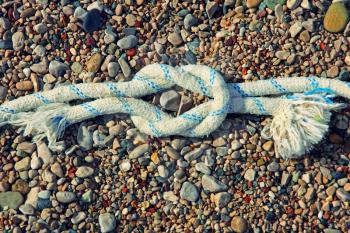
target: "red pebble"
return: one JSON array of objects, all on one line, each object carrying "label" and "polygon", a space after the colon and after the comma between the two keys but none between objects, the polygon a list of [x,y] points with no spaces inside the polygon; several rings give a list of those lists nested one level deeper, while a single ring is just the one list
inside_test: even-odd
[{"label": "red pebble", "polygon": [[321,42],[320,45],[320,49],[322,50],[326,49],[324,48],[326,47],[324,42]]},{"label": "red pebble", "polygon": [[250,203],[251,199],[249,195],[247,195],[244,199],[244,200],[246,203]]},{"label": "red pebble", "polygon": [[124,186],[121,190],[123,193],[127,193],[128,192],[128,188]]},{"label": "red pebble", "polygon": [[134,48],[130,48],[132,49],[128,49],[126,53],[128,57],[129,56],[132,57],[136,55],[136,49]]},{"label": "red pebble", "polygon": [[70,167],[68,170],[68,177],[70,178],[74,178],[75,177],[75,173],[77,169],[74,167]]}]

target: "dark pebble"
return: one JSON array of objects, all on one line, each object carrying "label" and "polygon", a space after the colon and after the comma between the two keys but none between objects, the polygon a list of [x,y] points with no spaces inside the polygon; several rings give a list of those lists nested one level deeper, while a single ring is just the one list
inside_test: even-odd
[{"label": "dark pebble", "polygon": [[43,199],[39,197],[37,203],[37,208],[38,210],[42,210],[46,208],[51,208],[51,203],[50,199]]},{"label": "dark pebble", "polygon": [[101,27],[101,18],[99,10],[95,9],[92,10],[87,12],[87,13],[84,19],[83,24],[83,29],[87,32],[92,33],[90,32],[98,31]]},{"label": "dark pebble", "polygon": [[13,49],[13,45],[11,40],[0,40],[0,49]]},{"label": "dark pebble", "polygon": [[186,61],[191,64],[196,64],[197,60],[196,56],[190,51],[186,51],[185,56]]},{"label": "dark pebble", "polygon": [[266,216],[266,220],[270,222],[273,222],[275,217],[273,212],[267,212]]},{"label": "dark pebble", "polygon": [[346,174],[339,172],[335,172],[335,171],[331,173],[333,178],[336,180],[341,179],[347,177]]}]

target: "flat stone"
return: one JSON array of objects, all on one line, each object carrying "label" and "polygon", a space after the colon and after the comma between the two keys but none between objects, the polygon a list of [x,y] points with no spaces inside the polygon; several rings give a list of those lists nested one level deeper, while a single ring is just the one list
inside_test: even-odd
[{"label": "flat stone", "polygon": [[4,49],[7,50],[7,49],[12,50],[13,48],[13,44],[12,40],[0,40],[0,49]]},{"label": "flat stone", "polygon": [[316,28],[315,23],[316,25],[315,19],[309,19],[303,22],[302,23],[303,28],[310,32],[315,32],[316,30]]},{"label": "flat stone", "polygon": [[19,192],[24,195],[28,193],[30,190],[29,186],[27,182],[21,179],[19,179],[13,184],[12,185],[12,191],[17,192]]},{"label": "flat stone", "polygon": [[218,4],[214,1],[208,1],[206,5],[206,12],[208,16],[208,18],[213,18],[213,17],[215,13],[218,9],[219,8]]},{"label": "flat stone", "polygon": [[164,200],[173,202],[177,202],[179,200],[178,196],[175,195],[173,191],[167,191],[169,192],[164,192],[163,195]]},{"label": "flat stone", "polygon": [[149,152],[151,148],[149,144],[144,144],[140,145],[133,149],[134,150],[130,152],[129,157],[130,159],[134,159],[138,158],[143,155],[147,152]]},{"label": "flat stone", "polygon": [[87,216],[85,212],[81,211],[79,212],[78,212],[74,214],[73,215],[71,219],[71,222],[76,225],[83,221]]},{"label": "flat stone", "polygon": [[302,29],[302,22],[298,21],[297,21],[290,27],[289,31],[292,38],[293,36],[293,39],[296,35],[300,34],[299,33]]},{"label": "flat stone", "polygon": [[67,64],[54,60],[50,62],[49,67],[49,73],[56,77],[63,77],[67,70],[71,69],[70,68]]},{"label": "flat stone", "polygon": [[118,59],[118,62],[123,73],[126,78],[130,77],[131,73],[131,69],[129,65],[125,59],[121,57],[121,58]]},{"label": "flat stone", "polygon": [[256,173],[257,172],[253,169],[249,169],[245,172],[244,177],[247,181],[254,181]]},{"label": "flat stone", "polygon": [[24,199],[21,193],[17,192],[0,192],[0,208],[4,209],[3,208],[7,207],[11,209],[17,209],[24,201]]},{"label": "flat stone", "polygon": [[287,3],[286,4],[289,9],[292,10],[296,9],[301,4],[302,0],[287,0]]},{"label": "flat stone", "polygon": [[168,40],[172,45],[177,46],[182,44],[183,42],[181,35],[177,33],[170,33],[168,36]]},{"label": "flat stone", "polygon": [[159,176],[163,178],[167,178],[169,175],[169,171],[164,165],[160,165],[159,167],[158,165],[158,172]]},{"label": "flat stone", "polygon": [[279,51],[277,51],[275,55],[277,55],[275,56],[281,60],[286,60],[290,54],[290,53],[289,51],[281,50]]},{"label": "flat stone", "polygon": [[301,32],[299,36],[300,40],[304,42],[309,42],[310,40],[310,35],[308,31],[306,30],[305,30]]},{"label": "flat stone", "polygon": [[92,148],[93,144],[93,137],[92,133],[86,126],[82,125],[81,124],[78,130],[77,141],[81,149],[82,149],[85,151],[89,150]]},{"label": "flat stone", "polygon": [[330,32],[337,33],[343,31],[346,26],[347,22],[348,24],[349,16],[348,11],[344,3],[345,2],[336,2],[331,4],[326,13],[324,17],[324,21],[323,21],[325,29]]},{"label": "flat stone", "polygon": [[14,50],[17,51],[21,51],[24,46],[25,39],[24,34],[23,32],[15,32],[12,36],[12,45]]},{"label": "flat stone", "polygon": [[338,188],[336,192],[337,199],[338,197],[341,201],[345,202],[349,202],[350,200],[350,193],[346,191],[342,188]]},{"label": "flat stone", "polygon": [[203,189],[209,192],[214,192],[212,193],[225,191],[228,189],[227,185],[226,185],[219,181],[215,178],[212,176],[207,175],[203,175],[202,180],[202,185]]},{"label": "flat stone", "polygon": [[90,33],[96,31],[100,30],[101,26],[101,18],[100,11],[96,9],[92,9],[92,10],[85,13],[83,19],[83,28],[85,31]]},{"label": "flat stone", "polygon": [[18,90],[25,91],[29,91],[33,89],[33,85],[32,81],[27,80],[25,81],[21,81],[16,83],[16,89]]},{"label": "flat stone", "polygon": [[94,169],[90,167],[85,166],[81,166],[80,168],[79,166],[75,174],[75,175],[80,178],[86,178],[90,176],[94,173]]},{"label": "flat stone", "polygon": [[331,78],[334,78],[338,76],[339,74],[339,67],[337,66],[332,66],[331,68],[327,70],[327,76]]},{"label": "flat stone", "polygon": [[108,232],[112,232],[116,227],[116,220],[115,216],[110,213],[104,213],[99,215],[99,221],[100,229],[102,233]]},{"label": "flat stone", "polygon": [[75,193],[66,191],[60,191],[56,193],[56,197],[57,201],[61,202],[59,203],[63,203],[65,204],[73,202],[75,199],[76,201],[76,197]]},{"label": "flat stone", "polygon": [[71,67],[72,72],[77,74],[81,73],[83,69],[82,65],[78,62],[74,62]]},{"label": "flat stone", "polygon": [[312,200],[315,196],[316,192],[314,188],[313,187],[309,187],[306,192],[304,196],[306,200],[307,201],[308,201]]},{"label": "flat stone", "polygon": [[30,168],[30,159],[31,161],[30,157],[26,157],[22,159],[15,163],[15,167],[14,167],[16,171],[20,172],[29,170]]},{"label": "flat stone", "polygon": [[18,150],[25,152],[29,154],[32,154],[36,148],[36,145],[34,143],[26,142],[22,142],[18,144],[17,149]]},{"label": "flat stone", "polygon": [[125,172],[130,170],[131,169],[131,165],[130,160],[124,160],[120,165],[119,167],[121,168],[119,169]]},{"label": "flat stone", "polygon": [[171,158],[175,160],[176,160],[180,159],[180,155],[178,151],[177,151],[173,148],[169,146],[167,146],[165,147],[167,155]]},{"label": "flat stone", "polygon": [[190,29],[192,27],[197,25],[198,23],[198,21],[196,17],[195,17],[191,14],[187,14],[184,19],[184,25],[185,29]]},{"label": "flat stone", "polygon": [[21,12],[20,17],[26,19],[24,18],[28,18],[34,16],[36,11],[34,8],[27,8],[25,9]]},{"label": "flat stone", "polygon": [[215,205],[220,208],[222,208],[226,206],[227,206],[227,204],[231,201],[232,195],[230,193],[226,192],[221,192],[216,194],[215,193],[214,199]]},{"label": "flat stone", "polygon": [[87,71],[95,73],[96,72],[99,70],[102,63],[103,59],[102,55],[99,53],[94,53],[85,64],[86,66]]},{"label": "flat stone", "polygon": [[160,105],[164,108],[171,111],[177,111],[179,107],[181,98],[179,94],[176,91],[172,90],[168,90],[170,91],[163,92],[160,97]]},{"label": "flat stone", "polygon": [[116,62],[110,62],[107,66],[108,73],[109,77],[113,78],[117,76],[120,70],[120,65]]},{"label": "flat stone", "polygon": [[199,196],[198,188],[193,184],[191,182],[185,181],[187,182],[184,182],[181,188],[180,192],[180,196],[181,198],[192,202],[196,202],[198,200]]},{"label": "flat stone", "polygon": [[243,233],[247,231],[248,229],[248,222],[243,218],[239,216],[235,216],[235,218],[234,216],[231,222],[231,227],[234,232],[239,233]]},{"label": "flat stone", "polygon": [[195,149],[189,152],[184,155],[184,159],[189,162],[190,162],[197,159],[199,157],[203,154],[203,149],[199,148],[195,148]]},{"label": "flat stone", "polygon": [[40,63],[34,64],[30,66],[31,71],[32,71],[38,74],[47,74],[49,71],[49,67],[48,60],[45,58],[43,58]]},{"label": "flat stone", "polygon": [[250,8],[255,8],[259,6],[261,2],[261,0],[247,0],[246,3],[247,3],[247,7]]},{"label": "flat stone", "polygon": [[233,151],[238,150],[242,148],[242,145],[239,141],[235,140],[231,142],[231,148]]},{"label": "flat stone", "polygon": [[8,90],[8,88],[0,85],[0,100],[4,100],[6,98]]},{"label": "flat stone", "polygon": [[29,204],[25,204],[20,206],[19,205],[19,210],[25,215],[33,215],[35,212],[35,210],[33,206]]},{"label": "flat stone", "polygon": [[133,14],[129,14],[125,17],[127,25],[132,27],[135,26],[136,22],[136,18]]},{"label": "flat stone", "polygon": [[37,154],[38,156],[41,160],[43,164],[43,166],[46,166],[51,163],[51,159],[53,158],[52,154],[50,150],[46,144],[47,143],[42,142],[38,142],[37,145]]},{"label": "flat stone", "polygon": [[137,37],[133,35],[128,35],[130,36],[127,36],[121,39],[117,42],[117,45],[122,49],[128,49],[133,48],[137,45],[138,41],[138,38]]},{"label": "flat stone", "polygon": [[196,163],[195,168],[198,171],[204,174],[209,175],[211,174],[211,171],[209,167],[203,162],[198,162],[200,163]]},{"label": "flat stone", "polygon": [[31,189],[27,195],[27,200],[26,198],[25,204],[29,204],[35,208],[37,207],[38,198],[39,190],[40,192],[40,187],[35,187],[31,188]]},{"label": "flat stone", "polygon": [[48,29],[47,25],[43,23],[40,23],[33,26],[34,31],[38,33],[38,34],[42,34],[46,33]]},{"label": "flat stone", "polygon": [[51,164],[51,172],[55,175],[61,178],[65,175],[64,174],[63,170],[61,166],[57,161],[56,164],[55,162],[52,166]]}]

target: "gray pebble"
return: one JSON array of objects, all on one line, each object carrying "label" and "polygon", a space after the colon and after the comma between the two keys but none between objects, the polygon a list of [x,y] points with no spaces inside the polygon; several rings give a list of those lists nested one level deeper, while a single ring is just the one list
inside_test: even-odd
[{"label": "gray pebble", "polygon": [[66,191],[60,191],[56,193],[56,197],[57,201],[58,201],[65,204],[73,202],[76,198],[76,197],[75,193]]},{"label": "gray pebble", "polygon": [[113,231],[116,227],[116,221],[115,216],[110,213],[104,213],[99,215],[99,221],[100,229],[102,233],[109,232]]},{"label": "gray pebble", "polygon": [[138,41],[137,37],[133,35],[128,35],[130,36],[127,36],[119,40],[118,39],[117,45],[122,49],[129,49],[135,47],[137,45]]},{"label": "gray pebble", "polygon": [[91,149],[93,144],[92,132],[85,126],[81,124],[78,130],[77,141],[81,149],[86,151]]},{"label": "gray pebble", "polygon": [[228,189],[227,185],[226,185],[219,181],[215,178],[212,176],[207,175],[203,175],[202,180],[202,185],[203,189],[209,192],[220,192],[225,191]]},{"label": "gray pebble", "polygon": [[149,152],[151,148],[149,144],[143,144],[141,145],[140,145],[133,149],[134,150],[130,152],[129,157],[130,159],[134,159],[138,158],[147,152]]},{"label": "gray pebble", "polygon": [[13,47],[15,51],[19,51],[24,47],[25,41],[25,37],[23,32],[15,32],[12,36],[12,41]]},{"label": "gray pebble", "polygon": [[113,78],[117,76],[120,70],[120,66],[119,65],[117,62],[110,62],[107,66],[108,73],[109,77]]},{"label": "gray pebble", "polygon": [[82,166],[78,168],[75,174],[77,177],[81,178],[85,178],[90,176],[94,173],[94,169],[90,167],[84,166]]},{"label": "gray pebble", "polygon": [[191,182],[185,181],[187,182],[184,182],[181,188],[180,192],[180,196],[181,198],[192,202],[196,202],[198,200],[199,196],[198,188],[193,184]]},{"label": "gray pebble", "polygon": [[210,175],[211,171],[209,167],[203,162],[200,162],[195,165],[195,169],[200,172],[207,175]]},{"label": "gray pebble", "polygon": [[61,62],[57,61],[53,60],[55,61],[51,61],[49,65],[49,70],[50,74],[51,74],[56,77],[63,77],[66,72],[66,71],[70,69],[69,66]]},{"label": "gray pebble", "polygon": [[160,105],[164,108],[171,111],[177,111],[179,107],[181,98],[179,94],[176,91],[172,90],[168,90],[170,91],[163,92],[160,97]]}]

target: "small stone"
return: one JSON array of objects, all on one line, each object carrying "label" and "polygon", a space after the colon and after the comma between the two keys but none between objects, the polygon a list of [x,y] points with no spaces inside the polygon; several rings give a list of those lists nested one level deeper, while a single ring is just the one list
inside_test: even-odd
[{"label": "small stone", "polygon": [[33,26],[34,31],[38,33],[38,34],[42,34],[46,33],[48,29],[47,25],[43,23],[40,23]]},{"label": "small stone", "polygon": [[306,30],[305,30],[299,34],[301,35],[299,36],[301,41],[305,42],[309,42],[310,40],[310,35],[308,31]]},{"label": "small stone", "polygon": [[21,18],[28,18],[34,16],[36,11],[34,8],[27,8],[23,10],[20,15]]},{"label": "small stone", "polygon": [[75,174],[76,174],[77,177],[82,178],[86,178],[90,176],[94,173],[94,169],[90,167],[84,166],[80,166],[82,167],[78,167],[78,168]]},{"label": "small stone", "polygon": [[232,197],[230,193],[226,192],[221,192],[216,194],[215,193],[214,200],[214,201],[217,207],[222,208],[226,206],[231,200]]},{"label": "small stone", "polygon": [[248,229],[248,225],[247,221],[243,218],[239,216],[235,216],[232,220],[231,223],[231,227],[234,232],[239,233],[243,233],[247,231]]},{"label": "small stone", "polygon": [[31,189],[27,195],[27,198],[25,204],[29,204],[33,206],[35,209],[37,206],[38,198],[38,194],[40,190],[40,187],[35,187],[31,188]]},{"label": "small stone", "polygon": [[0,208],[4,208],[7,207],[11,209],[17,209],[24,201],[24,199],[20,192],[0,192]]},{"label": "small stone", "polygon": [[226,191],[228,187],[226,187],[228,186],[217,180],[212,176],[207,175],[203,175],[202,180],[202,185],[203,189],[209,192],[214,192],[212,193]]},{"label": "small stone", "polygon": [[32,71],[38,74],[47,74],[48,71],[49,73],[49,67],[48,60],[45,58],[43,58],[41,62],[36,64],[31,65],[30,67],[31,71]]},{"label": "small stone", "polygon": [[116,62],[110,62],[107,67],[108,71],[108,73],[109,77],[113,78],[117,76],[120,70],[120,67],[118,63]]},{"label": "small stone", "polygon": [[81,211],[76,213],[72,216],[71,221],[72,223],[76,225],[83,221],[87,216],[85,212]]},{"label": "small stone", "polygon": [[289,31],[292,38],[293,37],[294,38],[302,29],[302,22],[298,21],[297,21],[290,27]]},{"label": "small stone", "polygon": [[24,81],[18,82],[16,84],[16,89],[18,90],[25,91],[29,91],[33,89],[33,85],[32,81],[26,80],[28,81]]},{"label": "small stone", "polygon": [[275,56],[281,60],[286,60],[290,54],[290,53],[289,51],[281,50],[282,51],[277,51],[275,55],[277,55]]},{"label": "small stone", "polygon": [[15,163],[15,167],[14,167],[16,171],[20,172],[22,171],[26,171],[30,169],[30,159],[31,161],[30,157],[26,157],[21,160]]},{"label": "small stone", "polygon": [[27,182],[21,179],[18,179],[12,186],[12,191],[17,192],[19,192],[24,195],[28,193],[30,190],[29,186]]},{"label": "small stone", "polygon": [[326,228],[326,230],[325,228],[323,232],[326,233],[342,233],[342,231],[336,229]]},{"label": "small stone", "polygon": [[315,25],[316,23],[314,19],[309,19],[305,21],[302,23],[302,25],[306,30],[310,32],[314,32],[316,29],[315,30]]},{"label": "small stone", "polygon": [[103,58],[101,54],[100,53],[96,53],[92,55],[89,60],[85,63],[87,71],[95,73],[99,70],[102,63]]},{"label": "small stone", "polygon": [[213,18],[213,17],[215,13],[218,9],[219,7],[217,3],[215,2],[217,1],[208,1],[206,5],[206,10],[208,17],[209,18]]},{"label": "small stone", "polygon": [[60,191],[56,193],[56,197],[57,201],[58,201],[65,204],[73,202],[76,198],[76,195],[72,192],[64,191]]},{"label": "small stone", "polygon": [[64,173],[62,168],[60,164],[56,162],[56,164],[55,162],[52,166],[51,164],[51,172],[55,175],[61,178],[64,176]]},{"label": "small stone", "polygon": [[35,210],[32,205],[28,204],[23,204],[25,205],[21,205],[19,208],[20,211],[25,215],[33,215],[35,211]]},{"label": "small stone", "polygon": [[331,68],[327,70],[327,76],[331,78],[334,78],[338,76],[339,74],[339,67],[337,66],[332,66]]},{"label": "small stone", "polygon": [[200,172],[207,175],[210,175],[211,171],[209,167],[203,162],[200,162],[195,165],[195,169]]},{"label": "small stone", "polygon": [[184,159],[189,162],[190,162],[197,159],[199,157],[203,154],[203,149],[199,148],[195,148],[194,150],[190,151],[184,155]]},{"label": "small stone", "polygon": [[18,150],[25,152],[29,154],[32,154],[34,151],[36,147],[36,145],[32,143],[28,142],[20,142],[22,143],[18,144],[17,149]]},{"label": "small stone", "polygon": [[54,60],[50,62],[49,67],[49,73],[56,77],[63,77],[66,72],[66,71],[70,69],[69,66],[64,63],[57,61]]},{"label": "small stone", "polygon": [[83,29],[87,32],[92,33],[92,32],[100,30],[101,26],[101,18],[100,11],[97,9],[92,9],[92,10],[87,12],[84,16],[83,21]]},{"label": "small stone", "polygon": [[288,8],[291,10],[293,10],[297,8],[297,6],[298,8],[302,0],[287,0],[287,4],[286,2]]},{"label": "small stone", "polygon": [[308,202],[314,198],[316,193],[315,189],[313,187],[309,187],[306,192],[304,196],[306,201],[308,201]]},{"label": "small stone", "polygon": [[12,42],[13,48],[15,51],[19,51],[24,47],[25,41],[25,37],[23,32],[15,32],[12,36]]},{"label": "small stone", "polygon": [[280,167],[278,163],[274,161],[267,166],[268,171],[274,172],[278,172]]},{"label": "small stone", "polygon": [[350,183],[346,183],[343,188],[345,188],[343,189],[347,192],[350,192]]},{"label": "small stone", "polygon": [[8,50],[6,49],[12,50],[13,48],[13,44],[12,40],[0,40],[0,49],[1,49]]},{"label": "small stone", "polygon": [[244,177],[247,181],[254,181],[256,173],[257,172],[253,169],[249,169],[245,172]]},{"label": "small stone", "polygon": [[121,57],[121,58],[118,59],[118,62],[123,73],[126,78],[130,77],[131,73],[131,69],[129,65],[125,59]]},{"label": "small stone", "polygon": [[37,145],[37,154],[39,158],[40,158],[43,163],[44,166],[46,166],[51,163],[51,158],[53,157],[51,152],[46,144],[47,143],[42,142],[38,142]]},{"label": "small stone", "polygon": [[173,90],[168,90],[170,91],[163,92],[160,97],[159,102],[160,100],[160,105],[164,108],[171,111],[177,111],[179,107],[180,103],[180,96],[177,92]]},{"label": "small stone", "polygon": [[183,41],[181,35],[177,33],[170,33],[168,37],[168,41],[175,46],[177,46],[181,44],[182,44]]},{"label": "small stone", "polygon": [[262,147],[265,151],[271,151],[273,147],[273,141],[268,141],[264,143]]},{"label": "small stone", "polygon": [[121,39],[117,42],[117,45],[122,49],[126,49],[124,50],[128,49],[133,48],[137,45],[138,41],[137,37],[133,35],[128,35],[130,36],[127,36]]},{"label": "small stone", "polygon": [[350,193],[344,190],[344,188],[338,188],[336,192],[337,199],[338,197],[341,201],[345,202],[349,202],[350,200]]},{"label": "small stone", "polygon": [[301,5],[302,8],[308,10],[309,10],[313,7],[312,6],[309,0],[302,0]]},{"label": "small stone", "polygon": [[74,62],[71,67],[72,72],[78,74],[80,74],[81,73],[83,69],[82,65],[78,62]]},{"label": "small stone", "polygon": [[4,100],[6,98],[7,94],[8,88],[0,85],[0,100]]},{"label": "small stone", "polygon": [[171,158],[175,160],[178,160],[180,157],[179,151],[178,153],[176,150],[169,146],[167,146],[165,147],[167,155]]},{"label": "small stone", "polygon": [[342,2],[336,2],[331,4],[326,13],[324,19],[323,24],[324,22],[324,27],[327,31],[335,33],[343,31],[349,19],[348,11],[344,3]]},{"label": "small stone", "polygon": [[163,178],[167,178],[169,175],[169,171],[164,165],[160,165],[159,167],[158,165],[158,172],[159,176]]},{"label": "small stone", "polygon": [[180,199],[173,193],[175,192],[169,191],[168,192],[164,192],[163,195],[164,200],[174,202],[178,201]]},{"label": "small stone", "polygon": [[283,21],[282,20],[284,16],[283,7],[281,4],[277,4],[275,7],[274,12],[275,10],[275,15],[279,21]]},{"label": "small stone", "polygon": [[131,169],[131,165],[130,160],[124,160],[120,165],[119,167],[121,168],[119,169],[125,172],[130,170]]},{"label": "small stone", "polygon": [[261,2],[261,0],[247,0],[247,7],[250,8],[255,8],[259,6]]},{"label": "small stone", "polygon": [[242,148],[242,145],[239,141],[235,140],[231,142],[231,148],[233,151],[238,150]]},{"label": "small stone", "polygon": [[196,202],[198,200],[199,196],[198,188],[193,184],[191,182],[185,181],[187,182],[184,182],[181,188],[180,192],[180,196],[181,198],[192,202]]},{"label": "small stone", "polygon": [[144,144],[137,146],[134,150],[130,152],[129,157],[130,159],[134,159],[138,158],[147,152],[149,152],[151,148],[149,144]]},{"label": "small stone", "polygon": [[346,25],[343,35],[346,37],[350,36],[350,22]]},{"label": "small stone", "polygon": [[104,213],[99,215],[99,221],[100,229],[102,233],[108,232],[112,232],[116,227],[116,220],[115,216],[109,213]]},{"label": "small stone", "polygon": [[100,12],[102,12],[104,8],[104,6],[102,2],[98,1],[94,1],[89,5],[87,6],[87,10],[90,11],[94,10],[95,9],[99,11]]},{"label": "small stone", "polygon": [[198,23],[198,21],[196,17],[195,17],[191,14],[187,14],[185,18],[184,19],[184,25],[185,29],[190,29],[192,27],[197,25]]},{"label": "small stone", "polygon": [[136,22],[136,17],[134,15],[130,14],[129,14],[125,17],[127,25],[132,27],[135,26]]}]

